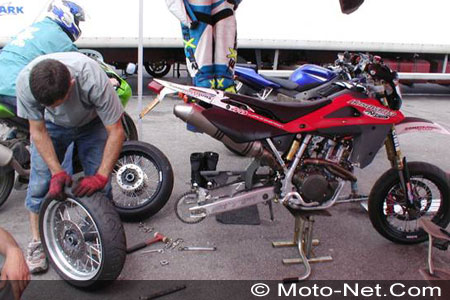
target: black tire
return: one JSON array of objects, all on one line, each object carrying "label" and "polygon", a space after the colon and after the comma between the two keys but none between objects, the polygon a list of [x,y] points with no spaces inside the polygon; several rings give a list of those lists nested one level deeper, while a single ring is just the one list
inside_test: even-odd
[{"label": "black tire", "polygon": [[15,174],[14,170],[12,170],[8,172],[1,175],[0,176],[0,207],[5,203],[9,196],[12,190],[14,184]]},{"label": "black tire", "polygon": [[161,78],[168,74],[170,70],[171,66],[171,64],[165,60],[161,60],[163,61],[153,62],[147,62],[143,65],[148,74],[156,78]]},{"label": "black tire", "polygon": [[[125,233],[119,216],[110,200],[101,193],[97,193],[90,197],[77,198],[72,195],[70,189],[65,189],[69,199],[62,202],[45,200],[40,211],[39,222],[40,235],[43,242],[44,249],[51,264],[59,276],[73,285],[80,288],[95,289],[103,286],[115,280],[121,272],[126,259],[126,242]],[[58,225],[57,217],[52,217],[55,209],[54,215],[62,215],[55,212],[62,207],[74,207],[74,202],[79,206],[76,206],[79,216],[79,226],[72,228],[77,228],[82,232],[83,225],[85,227],[82,241],[77,240],[76,245],[79,245],[76,251],[83,251],[82,246],[86,249],[87,243],[95,241],[96,245],[101,251],[101,258],[95,273],[84,280],[78,278],[79,274],[74,272],[70,273],[70,268],[69,259],[64,251],[63,246],[67,247],[68,240],[66,237],[71,228],[67,229],[64,223],[64,242],[60,241],[53,235]],[[90,242],[87,234],[96,229],[98,233]],[[83,222],[89,223],[89,221],[97,227],[86,226]],[[90,219],[81,215],[86,211],[88,212]],[[72,223],[75,224],[75,219],[76,214],[72,214]],[[53,219],[56,223],[48,223]],[[56,228],[52,233],[51,228]],[[60,255],[52,255],[53,252]],[[60,210],[64,214],[65,210]]]},{"label": "black tire", "polygon": [[[116,209],[123,220],[132,221],[140,221],[156,214],[168,201],[172,192],[174,180],[173,170],[169,161],[165,155],[158,149],[150,144],[139,141],[129,141],[124,143],[122,150],[115,168],[112,175],[112,180],[114,204]],[[159,177],[152,194],[148,194],[150,179],[155,174],[147,174],[146,170],[157,172]],[[145,181],[141,184],[135,187],[134,185],[139,183],[139,174],[133,173],[134,166],[141,170],[145,176]],[[128,172],[131,172],[133,178],[127,178]],[[140,162],[134,163],[133,161],[135,157]],[[130,186],[135,190],[129,190]]]},{"label": "black tire", "polygon": [[126,137],[126,141],[135,140],[139,140],[138,133],[137,129],[133,120],[129,114],[125,112],[122,118],[122,124],[125,131]]},{"label": "black tire", "polygon": [[[382,236],[396,243],[405,244],[414,244],[423,242],[427,239],[427,235],[425,231],[418,227],[418,220],[428,213],[432,213],[431,207],[433,203],[440,205],[432,219],[434,223],[442,227],[446,227],[450,221],[450,187],[446,173],[434,165],[422,162],[412,162],[408,164],[412,185],[416,194],[419,194],[421,190],[426,192],[426,197],[421,197],[419,202],[415,203],[421,208],[413,214],[403,204],[405,198],[403,193],[399,187],[399,182],[398,171],[393,168],[384,173],[377,181],[373,187],[369,196],[368,206],[369,210],[369,216],[373,226]],[[415,227],[413,228],[406,226],[404,230],[398,226],[389,222],[390,217],[392,222],[396,221],[408,225],[410,221]],[[395,212],[395,207],[400,208],[399,213]],[[436,200],[436,195],[441,201]],[[423,208],[424,200],[426,205]],[[386,203],[390,200],[390,204]]]}]

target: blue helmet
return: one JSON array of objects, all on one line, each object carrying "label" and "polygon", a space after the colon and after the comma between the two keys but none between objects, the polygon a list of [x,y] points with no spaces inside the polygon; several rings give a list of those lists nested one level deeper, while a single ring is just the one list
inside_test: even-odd
[{"label": "blue helmet", "polygon": [[80,6],[75,3],[71,1],[61,0],[55,0],[49,5],[48,12],[47,16],[54,21],[59,24],[64,31],[68,34],[72,41],[76,41],[81,34],[81,30],[78,23],[85,20],[85,15],[84,11]]}]

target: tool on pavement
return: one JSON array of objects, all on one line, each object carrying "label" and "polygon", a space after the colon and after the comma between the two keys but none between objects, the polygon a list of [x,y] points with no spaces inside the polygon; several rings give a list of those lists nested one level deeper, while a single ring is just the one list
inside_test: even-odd
[{"label": "tool on pavement", "polygon": [[153,238],[143,242],[137,244],[128,248],[126,252],[129,254],[144,248],[148,246],[149,245],[159,242],[162,242],[167,243],[169,240],[169,238],[163,235],[156,231]]},{"label": "tool on pavement", "polygon": [[179,251],[215,251],[218,249],[215,247],[181,247],[180,246]]},{"label": "tool on pavement", "polygon": [[152,249],[154,250],[150,250],[142,251],[141,254],[156,253],[164,253],[164,249]]}]

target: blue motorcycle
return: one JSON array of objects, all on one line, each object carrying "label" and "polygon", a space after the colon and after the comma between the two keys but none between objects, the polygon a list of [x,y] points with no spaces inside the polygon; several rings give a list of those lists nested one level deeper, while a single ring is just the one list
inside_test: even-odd
[{"label": "blue motorcycle", "polygon": [[255,65],[238,64],[235,69],[235,77],[237,90],[241,94],[252,96],[256,96],[265,101],[271,94],[277,94],[278,100],[296,101],[309,100],[326,97],[336,92],[333,83],[342,80],[351,80],[353,67],[348,61],[347,55],[338,55],[338,58],[334,64],[326,68],[317,65],[309,64],[302,65],[293,72],[288,79],[284,79],[277,77],[261,75]]}]

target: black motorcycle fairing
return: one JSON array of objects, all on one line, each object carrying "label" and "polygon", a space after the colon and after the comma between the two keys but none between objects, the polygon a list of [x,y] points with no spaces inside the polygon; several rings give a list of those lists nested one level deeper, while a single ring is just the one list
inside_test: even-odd
[{"label": "black motorcycle fairing", "polygon": [[272,102],[261,100],[257,98],[250,97],[237,94],[225,93],[225,96],[233,100],[247,105],[254,109],[256,113],[280,122],[283,123],[288,123],[298,118],[305,116],[331,103],[333,101],[329,99],[323,99],[305,103],[303,102]]},{"label": "black motorcycle fairing", "polygon": [[318,133],[323,135],[342,136],[351,136],[354,138],[353,149],[350,159],[353,163],[358,163],[361,169],[366,167],[372,162],[380,148],[382,147],[387,136],[393,125],[388,124],[386,125],[370,125],[346,126],[322,129],[318,130]]},{"label": "black motorcycle fairing", "polygon": [[202,114],[215,126],[236,143],[242,143],[269,138],[286,134],[286,132],[280,129],[235,113],[223,109],[221,108],[213,107],[202,111]]}]

